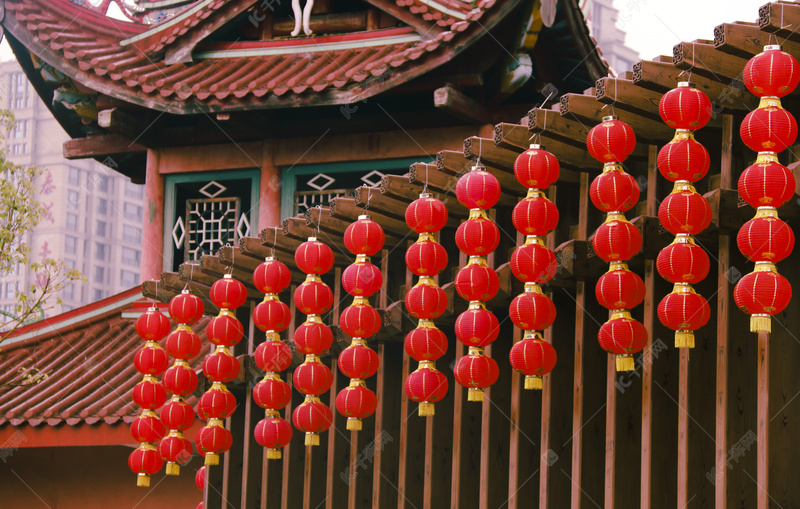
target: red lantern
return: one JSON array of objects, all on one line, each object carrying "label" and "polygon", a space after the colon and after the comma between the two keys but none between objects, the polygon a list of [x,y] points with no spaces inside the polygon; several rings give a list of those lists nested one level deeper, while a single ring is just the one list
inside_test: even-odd
[{"label": "red lantern", "polygon": [[546,150],[540,145],[532,144],[529,149],[524,152],[517,157],[514,166],[514,173],[517,180],[523,187],[528,188],[546,189],[558,180],[560,173],[560,166],[556,157],[551,153]]},{"label": "red lantern", "polygon": [[167,369],[162,378],[162,383],[167,391],[174,395],[187,396],[193,393],[197,386],[198,382],[198,377],[194,370],[184,361],[178,359],[174,365]]},{"label": "red lantern", "polygon": [[694,284],[706,278],[710,268],[710,261],[708,255],[704,249],[694,243],[687,235],[679,238],[660,252],[656,261],[656,268],[661,277],[671,283],[684,282]]},{"label": "red lantern", "polygon": [[165,347],[166,351],[172,356],[179,359],[190,359],[197,356],[200,352],[202,346],[200,338],[192,329],[187,326],[178,326],[178,328],[167,336]]},{"label": "red lantern", "polygon": [[300,312],[307,315],[314,314],[318,315],[328,312],[333,304],[333,294],[330,288],[320,280],[317,279],[307,280],[303,283],[295,290],[294,299],[296,307]]},{"label": "red lantern", "polygon": [[658,307],[658,318],[664,326],[676,331],[675,340],[676,348],[694,348],[694,336],[692,332],[704,326],[709,320],[711,311],[706,299],[694,292],[687,283],[677,283],[674,291],[663,298]]},{"label": "red lantern", "polygon": [[231,416],[236,408],[237,404],[235,396],[223,385],[219,383],[213,383],[211,389],[206,392],[199,398],[197,406],[197,416],[206,421],[213,419],[224,419]]},{"label": "red lantern", "polygon": [[441,357],[446,353],[448,344],[447,336],[430,321],[423,320],[418,327],[409,332],[405,338],[404,347],[410,357],[418,361],[435,360]]},{"label": "red lantern", "polygon": [[[413,244],[406,252],[405,257],[406,265],[412,273],[418,276],[434,276],[440,273],[447,266],[448,258],[445,248],[437,242],[431,239],[424,238],[421,236],[419,240]],[[499,242],[499,231],[498,233],[498,244]]]},{"label": "red lantern", "polygon": [[640,194],[639,186],[635,178],[629,174],[623,171],[621,167],[612,167],[615,169],[606,170],[595,178],[590,187],[590,197],[593,204],[602,211],[607,212],[623,212],[631,209],[638,203]]},{"label": "red lantern", "polygon": [[405,220],[408,226],[416,233],[426,233],[439,231],[446,225],[448,218],[448,211],[444,203],[428,194],[424,192],[420,197],[408,206],[405,212]]},{"label": "red lantern", "polygon": [[254,434],[256,442],[267,449],[267,459],[281,459],[281,449],[290,443],[293,433],[290,423],[274,414],[273,416],[264,418],[257,423]]},{"label": "red lantern", "polygon": [[233,442],[232,435],[228,430],[224,428],[223,422],[217,419],[212,419],[209,424],[198,431],[195,441],[196,447],[199,453],[205,456],[205,465],[216,465],[220,462],[218,455],[229,450]]},{"label": "red lantern", "polygon": [[265,372],[279,372],[288,368],[291,364],[293,356],[291,349],[276,336],[272,338],[268,337],[266,341],[258,345],[254,353],[254,359],[258,367]]},{"label": "red lantern", "polygon": [[599,278],[595,290],[597,299],[600,304],[610,310],[625,309],[630,309],[642,303],[645,296],[645,288],[643,280],[637,274],[630,271],[623,263],[620,267],[615,267],[613,263],[611,269]]},{"label": "red lantern", "polygon": [[662,176],[672,182],[683,180],[696,182],[706,175],[710,167],[710,158],[708,152],[703,145],[698,142],[692,137],[681,137],[671,141],[660,150],[657,159],[657,165]]},{"label": "red lantern", "polygon": [[137,416],[132,423],[130,429],[132,437],[138,442],[157,442],[164,436],[164,426],[158,416],[151,410],[144,410],[141,415]]},{"label": "red lantern", "polygon": [[697,235],[710,225],[712,218],[712,210],[707,200],[692,189],[675,190],[663,200],[659,208],[658,216],[661,223],[667,230],[674,234],[686,233]]},{"label": "red lantern", "polygon": [[629,312],[625,311],[619,313],[615,313],[613,318],[602,325],[598,335],[600,346],[609,353],[617,354],[616,365],[617,371],[630,371],[635,368],[632,354],[642,350],[647,343],[648,333],[645,327],[639,322],[631,318]]},{"label": "red lantern", "polygon": [[512,301],[509,307],[509,315],[513,323],[519,328],[525,330],[542,330],[548,328],[554,323],[556,316],[556,309],[552,300],[543,294],[538,285],[533,285],[527,284],[525,292],[515,297]]},{"label": "red lantern", "polygon": [[191,442],[183,437],[180,432],[173,431],[166,437],[161,440],[158,447],[158,452],[167,463],[166,471],[167,475],[179,475],[180,467],[179,463],[188,461],[191,457],[192,453],[192,449]]},{"label": "red lantern", "polygon": [[239,343],[243,336],[244,332],[241,322],[230,312],[223,312],[218,316],[211,319],[208,324],[206,330],[206,334],[210,342],[215,345],[229,346],[233,346]]},{"label": "red lantern", "polygon": [[274,331],[279,332],[285,330],[288,326],[291,320],[291,313],[289,307],[274,295],[274,294],[265,296],[264,300],[255,307],[253,314],[253,320],[255,325],[262,331]]},{"label": "red lantern", "polygon": [[253,394],[254,400],[258,406],[267,409],[283,409],[291,400],[292,393],[290,385],[282,380],[278,375],[267,375],[264,379],[258,382],[253,389]]},{"label": "red lantern", "polygon": [[792,251],[795,240],[794,233],[789,225],[777,217],[775,211],[766,212],[771,215],[762,214],[760,210],[758,215],[743,225],[737,234],[737,244],[741,253],[750,261],[756,262],[765,261],[776,263],[786,258]]},{"label": "red lantern", "polygon": [[381,289],[383,278],[380,269],[371,263],[367,262],[358,262],[348,266],[342,273],[342,283],[343,287],[347,293],[353,296],[357,296],[370,297]]},{"label": "red lantern", "polygon": [[171,299],[169,305],[169,313],[173,320],[180,324],[192,324],[196,322],[203,316],[204,310],[204,306],[202,300],[198,297],[192,294],[188,290],[184,290],[179,294]]},{"label": "red lantern", "polygon": [[319,275],[330,271],[333,266],[334,260],[334,256],[330,247],[323,243],[312,237],[307,241],[300,245],[295,252],[294,257],[297,266],[303,273]]},{"label": "red lantern", "polygon": [[558,263],[554,253],[542,243],[538,242],[531,242],[518,247],[513,253],[510,261],[510,265],[512,272],[516,278],[523,282],[540,283],[544,283],[552,279],[557,271],[558,267]]},{"label": "red lantern", "polygon": [[150,476],[159,471],[163,464],[163,460],[155,447],[148,443],[143,443],[129,455],[128,464],[130,469],[137,474],[137,486],[142,487],[150,487]]},{"label": "red lantern", "polygon": [[169,362],[167,352],[154,342],[148,342],[145,347],[137,351],[134,358],[134,364],[137,370],[142,374],[155,375],[161,374],[167,369]]},{"label": "red lantern", "polygon": [[273,293],[277,294],[282,292],[288,288],[291,282],[291,275],[287,266],[282,262],[272,257],[269,257],[255,269],[253,276],[253,282],[255,287],[264,294]]},{"label": "red lantern", "polygon": [[792,55],[782,50],[780,45],[769,45],[764,47],[764,51],[754,56],[746,63],[743,73],[743,81],[747,88],[755,95],[761,97],[769,96],[776,97],[783,97],[795,89],[800,81],[800,66]]},{"label": "red lantern", "polygon": [[330,369],[316,358],[310,360],[307,358],[306,362],[297,367],[293,374],[293,378],[294,386],[302,393],[306,395],[318,395],[327,391],[330,387],[332,383],[332,374]]},{"label": "red lantern", "polygon": [[777,157],[760,154],[759,159],[765,159],[750,166],[743,172],[738,181],[738,190],[743,199],[754,208],[765,206],[778,208],[785,204],[794,196],[796,188],[795,178],[791,170],[777,162]]},{"label": "red lantern", "polygon": [[370,390],[364,386],[363,382],[351,382],[351,385],[340,391],[336,398],[336,407],[338,412],[342,415],[348,418],[347,422],[346,429],[351,430],[358,430],[362,429],[362,424],[360,420],[368,417],[374,413],[377,406],[377,399],[375,394]]},{"label": "red lantern", "polygon": [[751,315],[750,328],[751,332],[771,332],[771,322],[769,317],[783,311],[787,306],[791,298],[791,285],[785,277],[777,273],[774,264],[767,262],[757,262],[755,271],[744,276],[737,282],[734,291],[734,299],[738,307],[746,313]]},{"label": "red lantern", "polygon": [[333,340],[333,334],[330,328],[320,321],[307,321],[295,330],[294,342],[298,350],[304,354],[313,354],[318,355],[331,348]]},{"label": "red lantern", "polygon": [[435,369],[430,363],[423,362],[418,369],[411,373],[407,378],[404,386],[406,394],[412,401],[420,403],[418,409],[418,416],[427,416],[434,415],[434,403],[441,400],[446,394],[448,390],[448,381],[444,374]]},{"label": "red lantern", "polygon": [[483,390],[496,382],[499,374],[499,369],[496,362],[482,353],[482,349],[472,347],[468,355],[461,357],[457,362],[455,366],[454,373],[455,380],[461,385],[469,388],[468,395],[468,401],[483,401]]},{"label": "red lantern", "polygon": [[627,261],[641,251],[642,245],[642,236],[637,228],[620,214],[609,214],[606,222],[601,225],[594,234],[592,240],[593,249],[597,255],[606,262]]},{"label": "red lantern", "polygon": [[482,305],[470,305],[469,309],[458,316],[455,325],[455,333],[458,340],[468,346],[487,346],[495,340],[499,334],[499,322],[496,316]]},{"label": "red lantern", "polygon": [[360,303],[355,304],[343,309],[340,318],[340,328],[351,337],[367,338],[376,334],[380,329],[382,325],[382,318],[378,311],[369,305]]},{"label": "red lantern", "polygon": [[478,216],[469,219],[461,224],[457,229],[455,238],[458,249],[470,256],[477,255],[484,256],[496,249],[499,243],[500,235],[497,225],[491,220],[486,217]]},{"label": "red lantern", "polygon": [[235,279],[229,274],[225,274],[222,279],[215,281],[211,287],[209,294],[211,302],[220,309],[234,309],[243,305],[247,298],[247,292],[245,286],[239,281]]},{"label": "red lantern", "polygon": [[295,428],[306,434],[305,439],[305,445],[319,445],[319,438],[318,433],[322,432],[328,429],[332,423],[333,419],[332,413],[329,407],[321,403],[318,397],[307,396],[305,401],[293,410],[292,420]]},{"label": "red lantern", "polygon": [[341,372],[349,378],[353,378],[364,379],[372,376],[376,373],[379,366],[379,359],[376,353],[372,349],[368,348],[363,341],[355,341],[340,353],[338,359],[338,365]]},{"label": "red lantern", "polygon": [[635,134],[628,124],[619,120],[612,116],[607,116],[602,119],[602,123],[595,126],[589,131],[587,138],[587,146],[590,153],[594,158],[603,163],[612,162],[621,162],[626,160],[629,155],[633,152],[636,142]]},{"label": "red lantern", "polygon": [[556,351],[550,343],[542,340],[538,334],[526,334],[525,338],[514,345],[509,354],[510,363],[512,368],[525,375],[524,388],[530,390],[535,389],[542,390],[542,376],[548,374],[555,366],[557,359]]},{"label": "red lantern", "polygon": [[381,226],[366,215],[360,215],[357,220],[349,225],[344,234],[344,239],[345,247],[352,253],[357,255],[362,254],[369,256],[373,255],[383,247],[385,240],[385,235]]},{"label": "red lantern", "polygon": [[706,94],[696,88],[689,82],[679,82],[678,87],[667,92],[663,95],[659,103],[659,112],[662,119],[669,127],[694,131],[705,126],[711,118],[712,110],[712,105]]},{"label": "red lantern", "polygon": [[416,285],[407,292],[404,300],[406,309],[414,318],[423,319],[434,319],[439,317],[443,314],[447,307],[448,301],[446,293],[434,283],[432,278],[427,276],[423,276]]},{"label": "red lantern", "polygon": [[479,166],[474,166],[471,171],[459,179],[456,186],[456,195],[459,202],[469,209],[488,209],[496,205],[500,197],[501,191],[500,185],[496,177]]},{"label": "red lantern", "polygon": [[161,408],[160,417],[166,428],[172,430],[185,430],[191,427],[195,420],[195,413],[191,406],[184,401],[178,396],[171,401],[167,403]]},{"label": "red lantern", "polygon": [[544,196],[544,194],[538,191],[529,191],[528,196],[517,204],[514,208],[512,214],[512,222],[517,231],[525,235],[545,236],[554,230],[559,220],[559,213],[556,205]]},{"label": "red lantern", "polygon": [[462,298],[468,301],[487,301],[493,298],[499,290],[499,277],[494,269],[490,267],[486,264],[485,259],[477,258],[472,258],[467,266],[460,270],[455,279],[455,286],[458,293]]},{"label": "red lantern", "polygon": [[206,483],[206,467],[204,466],[197,470],[195,477],[195,483],[197,487],[200,491],[204,491]]},{"label": "red lantern", "polygon": [[133,400],[137,405],[146,409],[154,409],[158,408],[164,404],[167,398],[167,392],[161,383],[152,375],[145,375],[143,381],[136,384],[133,390]]},{"label": "red lantern", "polygon": [[747,114],[740,127],[740,134],[743,142],[752,150],[758,152],[781,152],[793,144],[797,136],[798,126],[792,114],[782,108],[774,106],[756,108]]},{"label": "red lantern", "polygon": [[170,331],[170,323],[168,318],[155,307],[151,307],[137,319],[135,326],[137,334],[143,339],[147,341],[153,341],[157,342],[163,339]]},{"label": "red lantern", "polygon": [[203,372],[208,379],[217,382],[230,382],[238,376],[240,369],[239,361],[224,347],[219,347],[215,352],[206,357],[203,363]]}]

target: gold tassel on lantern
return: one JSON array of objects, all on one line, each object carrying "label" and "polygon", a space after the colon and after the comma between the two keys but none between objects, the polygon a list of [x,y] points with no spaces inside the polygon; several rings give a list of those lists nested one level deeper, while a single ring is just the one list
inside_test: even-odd
[{"label": "gold tassel on lantern", "polygon": [[524,389],[529,390],[543,390],[543,381],[541,376],[535,375],[526,375],[524,381]]},{"label": "gold tassel on lantern", "polygon": [[760,333],[762,332],[771,333],[771,316],[767,314],[755,314],[751,315],[750,322],[750,332]]},{"label": "gold tassel on lantern", "polygon": [[219,463],[219,455],[215,453],[210,452],[205,454],[204,466],[205,465],[209,466],[218,465]]},{"label": "gold tassel on lantern", "polygon": [[423,417],[431,416],[435,415],[435,408],[433,403],[427,402],[420,402],[418,409],[418,416]]},{"label": "gold tassel on lantern", "polygon": [[616,371],[633,371],[635,368],[635,363],[632,354],[616,354]]},{"label": "gold tassel on lantern", "polygon": [[470,387],[468,390],[468,401],[479,402],[484,401],[484,392],[482,388]]},{"label": "gold tassel on lantern", "polygon": [[309,432],[305,434],[305,442],[304,442],[306,446],[318,446],[320,443],[319,435],[316,433]]},{"label": "gold tassel on lantern", "polygon": [[149,487],[150,485],[150,476],[146,474],[140,473],[138,474],[137,475],[137,487]]},{"label": "gold tassel on lantern", "polygon": [[693,331],[687,330],[679,330],[675,332],[675,348],[695,348],[695,339]]}]

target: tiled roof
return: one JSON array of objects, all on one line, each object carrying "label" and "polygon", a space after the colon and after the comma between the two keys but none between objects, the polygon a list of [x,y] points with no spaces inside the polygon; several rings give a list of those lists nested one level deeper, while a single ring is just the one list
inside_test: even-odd
[{"label": "tiled roof", "polygon": [[[400,83],[427,69],[425,61],[443,56],[447,49],[461,49],[467,41],[480,36],[490,24],[486,19],[509,7],[495,0],[480,0],[476,3],[457,0],[396,0],[401,5],[425,19],[430,18],[446,28],[430,38],[423,37],[410,27],[330,36],[223,44],[200,44],[194,53],[195,62],[168,64],[150,53],[154,50],[168,45],[179,35],[204,19],[224,2],[213,0],[202,4],[202,8],[185,16],[164,30],[110,19],[64,0],[7,0],[3,26],[37,56],[88,87],[119,98],[162,110],[187,113],[285,105],[300,95],[306,104],[345,103],[367,97],[395,83]],[[145,36],[132,43],[120,43]]]},{"label": "tiled roof", "polygon": [[[134,354],[144,343],[135,333],[134,318],[124,318],[123,313],[131,311],[135,301],[141,300],[141,287],[137,288],[20,329],[3,343],[0,353],[0,385],[9,383],[23,370],[33,367],[48,376],[38,383],[21,387],[8,387],[0,390],[0,426],[9,423],[14,426],[25,424],[36,426],[44,424],[53,426],[63,423],[74,425],[81,423],[94,424],[102,421],[108,424],[132,421],[140,410],[132,401],[132,388],[143,378],[133,365]],[[210,351],[208,342],[204,341],[202,353],[190,362],[193,368],[199,369],[203,358]],[[205,326],[210,318],[206,316],[192,328],[204,339]],[[189,397],[186,401],[193,406],[197,398]]]}]

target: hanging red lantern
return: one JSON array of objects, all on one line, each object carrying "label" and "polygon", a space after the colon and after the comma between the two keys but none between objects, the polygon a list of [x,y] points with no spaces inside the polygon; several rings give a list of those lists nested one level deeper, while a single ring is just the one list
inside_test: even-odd
[{"label": "hanging red lantern", "polygon": [[340,317],[340,328],[351,337],[355,337],[366,338],[372,336],[378,332],[382,325],[382,317],[374,308],[367,303],[356,303],[344,309]]},{"label": "hanging red lantern", "polygon": [[294,255],[296,266],[304,273],[318,275],[326,273],[332,269],[334,262],[334,255],[330,247],[313,237],[311,237],[297,248]]},{"label": "hanging red lantern", "polygon": [[790,54],[782,50],[780,45],[766,45],[763,52],[754,56],[746,63],[743,73],[743,80],[746,87],[755,95],[759,97],[769,96],[774,97],[783,97],[795,89],[800,81],[800,66],[795,58]]},{"label": "hanging red lantern", "polygon": [[613,314],[612,318],[601,326],[598,336],[600,346],[609,353],[616,354],[616,371],[631,371],[635,369],[632,354],[642,350],[647,343],[648,333],[644,325],[633,319],[628,311],[622,311]]},{"label": "hanging red lantern", "polygon": [[330,369],[325,365],[320,362],[317,356],[311,355],[306,357],[306,361],[296,368],[293,374],[293,378],[294,386],[302,393],[306,395],[318,395],[327,391],[330,387],[332,383],[332,374]]},{"label": "hanging red lantern", "polygon": [[146,341],[152,341],[157,342],[163,339],[170,331],[170,323],[168,318],[156,307],[150,307],[146,312],[139,316],[135,325],[136,331],[139,336]]},{"label": "hanging red lantern", "polygon": [[459,202],[469,209],[488,209],[494,206],[499,200],[501,192],[501,187],[496,177],[480,166],[473,166],[471,171],[458,179],[456,187],[456,196]]},{"label": "hanging red lantern", "polygon": [[524,338],[513,346],[509,354],[510,363],[513,368],[525,376],[524,388],[530,390],[542,390],[542,377],[552,371],[555,366],[557,359],[556,351],[551,344],[543,340],[539,333],[526,333]]},{"label": "hanging red lantern", "polygon": [[446,225],[448,218],[448,210],[443,202],[429,194],[423,192],[420,197],[409,205],[405,212],[405,220],[408,226],[416,233],[430,233],[439,231]]},{"label": "hanging red lantern", "polygon": [[[443,246],[434,240],[432,236],[425,236],[421,235],[418,241],[411,245],[406,252],[405,257],[406,265],[412,273],[418,276],[434,276],[440,273],[446,267],[448,260],[447,252]],[[499,231],[498,233],[498,244],[499,242]],[[458,240],[458,231],[456,237]]]},{"label": "hanging red lantern", "polygon": [[674,191],[661,202],[658,215],[661,224],[673,234],[688,233],[696,236],[710,225],[712,218],[712,210],[707,200],[701,195],[694,191],[693,187],[688,184],[679,189],[680,182]]},{"label": "hanging red lantern", "polygon": [[499,244],[500,236],[499,230],[496,224],[490,219],[484,215],[475,215],[460,225],[457,230],[455,238],[457,246],[461,251],[470,256],[483,256],[495,250]]},{"label": "hanging red lantern", "polygon": [[198,377],[194,370],[183,360],[178,359],[175,364],[166,370],[162,377],[162,383],[167,391],[174,395],[185,396],[193,393],[197,386],[198,382]]},{"label": "hanging red lantern", "polygon": [[685,136],[677,136],[660,150],[657,159],[657,165],[662,176],[672,182],[683,180],[696,182],[706,175],[710,167],[710,157],[705,147],[694,139],[693,135],[689,134]]},{"label": "hanging red lantern", "polygon": [[199,354],[202,347],[200,337],[187,325],[179,325],[176,330],[168,335],[165,344],[165,348],[170,355],[179,359],[190,359],[195,357]]},{"label": "hanging red lantern", "polygon": [[130,469],[137,474],[137,486],[142,487],[150,487],[150,476],[159,471],[163,465],[163,461],[157,449],[152,445],[148,443],[142,443],[138,448],[131,452],[129,456],[128,463]]},{"label": "hanging red lantern", "polygon": [[407,377],[404,388],[408,398],[415,402],[419,403],[418,412],[418,416],[430,416],[434,415],[434,404],[442,399],[446,395],[448,388],[448,381],[444,374],[435,369],[432,362],[428,361],[422,361],[419,368],[413,372]]},{"label": "hanging red lantern", "polygon": [[545,236],[554,230],[559,220],[559,214],[556,205],[545,196],[541,191],[535,190],[529,190],[528,195],[515,206],[512,213],[512,222],[516,230],[524,235]]},{"label": "hanging red lantern", "polygon": [[164,438],[159,442],[158,451],[162,458],[167,462],[166,469],[167,475],[178,475],[180,471],[180,463],[188,461],[191,457],[192,453],[192,449],[191,442],[183,437],[181,431],[171,431],[168,436]]},{"label": "hanging red lantern", "polygon": [[416,285],[407,292],[404,301],[405,307],[409,314],[415,318],[422,319],[434,319],[440,317],[446,309],[448,304],[448,299],[446,293],[434,282],[432,277],[426,276],[422,276]]},{"label": "hanging red lantern", "polygon": [[740,127],[740,135],[744,143],[752,150],[758,152],[781,152],[793,144],[797,136],[798,126],[792,114],[780,107],[774,106],[760,107],[747,114]]},{"label": "hanging red lantern", "polygon": [[638,229],[621,214],[608,214],[606,221],[597,229],[592,238],[592,246],[597,255],[606,262],[625,261],[630,259],[642,250],[642,236]]},{"label": "hanging red lantern", "polygon": [[305,401],[293,410],[292,420],[295,428],[305,433],[305,445],[319,445],[319,437],[318,433],[325,431],[331,426],[333,420],[333,416],[330,408],[326,405],[321,403],[318,397],[314,396],[306,396]]},{"label": "hanging red lantern", "polygon": [[635,134],[628,124],[619,120],[614,116],[607,116],[602,118],[602,123],[595,126],[589,131],[587,138],[587,146],[590,153],[594,158],[603,163],[612,162],[624,162],[634,149],[636,142]]},{"label": "hanging red lantern", "polygon": [[267,294],[262,302],[257,305],[253,312],[253,320],[256,327],[263,331],[274,331],[279,332],[285,330],[288,326],[291,320],[291,313],[289,307],[284,303],[279,300],[276,294]]},{"label": "hanging red lantern", "polygon": [[136,384],[133,390],[133,400],[137,405],[146,409],[155,409],[161,407],[165,402],[167,398],[167,392],[161,383],[153,375],[145,375],[142,381]]},{"label": "hanging red lantern", "polygon": [[207,378],[213,381],[228,383],[238,376],[240,369],[239,361],[231,354],[227,348],[219,346],[215,352],[206,357],[203,363],[203,371]]},{"label": "hanging red lantern", "polygon": [[290,385],[282,380],[279,375],[272,373],[268,373],[265,377],[254,386],[253,391],[254,400],[258,406],[267,409],[273,409],[275,410],[283,408],[291,401],[292,394]]},{"label": "hanging red lantern", "polygon": [[381,226],[367,215],[360,215],[357,220],[349,225],[344,234],[344,239],[345,247],[352,253],[356,255],[364,255],[371,256],[376,253],[383,247],[385,240],[385,235]]},{"label": "hanging red lantern", "polygon": [[365,340],[361,339],[354,339],[352,343],[339,354],[338,361],[338,365],[341,372],[349,378],[365,379],[371,377],[376,373],[379,366],[379,359],[376,353],[371,349],[366,346]]},{"label": "hanging red lantern", "polygon": [[320,321],[307,321],[295,330],[294,343],[298,350],[304,354],[314,354],[318,355],[326,351],[331,348],[333,341],[333,334],[330,328]]},{"label": "hanging red lantern", "polygon": [[261,292],[267,294],[274,293],[276,294],[281,293],[288,288],[291,282],[291,274],[287,266],[282,262],[273,257],[267,257],[255,270],[253,276],[253,282],[255,287]]},{"label": "hanging red lantern", "polygon": [[191,427],[195,420],[195,413],[191,406],[186,403],[181,397],[177,396],[167,403],[161,408],[160,415],[161,420],[166,428],[172,430],[178,430],[183,431]]},{"label": "hanging red lantern", "polygon": [[189,290],[184,290],[179,294],[171,299],[169,305],[169,313],[171,318],[179,324],[192,324],[196,322],[203,316],[204,310],[204,306],[202,300],[198,297],[190,293]]},{"label": "hanging red lantern", "polygon": [[509,316],[514,324],[519,328],[525,330],[542,330],[548,328],[554,323],[556,316],[556,308],[552,300],[546,296],[537,284],[526,283],[525,288],[525,292],[515,297],[512,301],[509,307]]},{"label": "hanging red lantern", "polygon": [[239,281],[235,279],[229,274],[225,274],[222,279],[218,279],[213,283],[209,292],[209,297],[213,304],[221,309],[234,309],[243,305],[247,298],[247,292],[245,286]]},{"label": "hanging red lantern", "polygon": [[499,290],[499,277],[494,269],[488,266],[484,258],[476,257],[472,257],[468,263],[457,275],[455,281],[455,287],[457,292],[464,300],[471,301],[486,301],[491,299],[496,295]]},{"label": "hanging red lantern", "polygon": [[754,262],[765,261],[776,263],[784,259],[791,253],[794,246],[795,236],[790,226],[785,222],[777,217],[777,212],[773,209],[760,209],[756,216],[741,227],[737,236],[737,244],[740,251],[748,260]]},{"label": "hanging red lantern", "polygon": [[665,296],[660,303],[657,311],[659,319],[664,326],[676,331],[675,338],[675,347],[680,348],[694,348],[694,331],[705,325],[709,320],[711,311],[706,299],[695,292],[688,283],[676,283],[674,291]]},{"label": "hanging red lantern", "polygon": [[539,237],[530,236],[526,239],[526,243],[514,250],[510,262],[510,267],[515,277],[523,282],[544,283],[552,279],[556,273],[558,268],[558,263],[552,250],[545,246],[543,240]]},{"label": "hanging red lantern", "polygon": [[211,389],[207,391],[199,398],[196,410],[198,416],[202,419],[207,421],[211,419],[224,419],[231,416],[235,410],[237,404],[235,396],[221,383],[216,382],[212,384]]},{"label": "hanging red lantern", "polygon": [[448,342],[446,334],[435,326],[431,320],[421,320],[419,326],[407,334],[405,339],[404,346],[405,350],[410,357],[418,361],[435,360],[443,356],[447,351]]},{"label": "hanging red lantern", "polygon": [[311,315],[311,314],[320,315],[329,311],[333,304],[333,294],[330,288],[318,278],[314,276],[309,276],[304,283],[297,287],[294,294],[294,300],[297,309],[304,314]]},{"label": "hanging red lantern", "polygon": [[623,212],[631,209],[638,203],[640,194],[639,186],[635,178],[623,170],[621,166],[612,165],[605,168],[603,172],[594,179],[590,187],[590,198],[595,207],[604,212]]},{"label": "hanging red lantern", "polygon": [[757,262],[755,271],[744,276],[737,282],[734,291],[734,300],[740,309],[751,316],[750,325],[751,332],[771,332],[771,323],[770,316],[780,313],[787,307],[791,297],[791,286],[787,279],[778,273],[774,264],[769,262]]},{"label": "hanging red lantern", "polygon": [[254,434],[256,442],[267,449],[266,454],[268,459],[281,459],[281,449],[290,443],[293,433],[291,426],[289,422],[279,417],[278,412],[267,412],[267,416],[257,423]]},{"label": "hanging red lantern", "polygon": [[265,342],[258,345],[254,353],[254,359],[258,367],[265,372],[280,372],[288,368],[291,364],[293,356],[292,351],[289,346],[282,342],[278,335],[270,335]]},{"label": "hanging red lantern", "polygon": [[659,103],[659,113],[663,121],[669,126],[676,129],[696,130],[705,126],[711,118],[712,106],[710,101],[706,94],[694,87],[692,82],[679,82],[676,88],[669,91],[662,96]]},{"label": "hanging red lantern", "polygon": [[537,144],[531,144],[529,149],[525,151],[516,158],[514,165],[514,173],[517,180],[523,187],[527,188],[546,189],[558,180],[560,173],[560,166],[556,157],[542,146]]},{"label": "hanging red lantern", "polygon": [[625,263],[612,263],[609,271],[599,278],[595,288],[597,300],[602,306],[610,310],[625,309],[632,309],[643,302],[645,295],[645,288],[643,280],[635,273],[630,271]]},{"label": "hanging red lantern", "polygon": [[240,321],[229,311],[222,311],[220,315],[211,319],[208,324],[206,330],[206,334],[210,342],[215,345],[230,346],[234,346],[240,342],[244,334],[244,330]]},{"label": "hanging red lantern", "polygon": [[454,374],[455,380],[461,385],[468,388],[468,401],[483,401],[484,397],[483,389],[492,385],[496,382],[499,374],[499,369],[497,363],[489,357],[483,355],[483,349],[478,347],[470,347],[469,354],[460,358],[455,365]]},{"label": "hanging red lantern", "polygon": [[132,423],[130,429],[132,437],[138,442],[157,442],[164,436],[164,426],[161,420],[153,410],[144,410],[141,415],[137,416]]},{"label": "hanging red lantern", "polygon": [[381,289],[383,281],[383,277],[379,268],[370,262],[362,261],[350,265],[342,272],[342,283],[343,287],[347,293],[353,296],[370,297]]},{"label": "hanging red lantern", "polygon": [[204,491],[206,483],[206,467],[204,466],[197,470],[195,477],[195,484],[200,491]]},{"label": "hanging red lantern", "polygon": [[167,352],[156,343],[150,340],[144,347],[136,352],[134,359],[134,364],[137,370],[142,374],[155,375],[161,374],[167,369],[169,362]]},{"label": "hanging red lantern", "polygon": [[226,429],[222,421],[218,419],[210,419],[208,425],[198,430],[195,441],[196,447],[199,453],[205,456],[205,465],[215,465],[219,464],[219,455],[229,450],[233,441],[231,432]]},{"label": "hanging red lantern", "polygon": [[455,323],[455,333],[458,340],[468,346],[477,346],[484,347],[489,345],[499,336],[500,326],[498,319],[491,311],[487,310],[483,303],[478,302],[476,303],[471,303],[468,310],[460,314]]},{"label": "hanging red lantern", "polygon": [[363,380],[352,380],[349,386],[340,391],[336,398],[336,407],[338,412],[347,418],[346,430],[362,430],[362,425],[361,420],[370,416],[375,412],[377,405],[377,399],[375,394],[365,386]]},{"label": "hanging red lantern", "polygon": [[661,277],[671,283],[685,282],[692,284],[700,282],[708,275],[710,268],[710,261],[708,255],[704,249],[694,243],[693,239],[687,234],[680,234],[672,244],[661,250],[656,261],[656,268]]},{"label": "hanging red lantern", "polygon": [[738,191],[742,198],[754,208],[765,206],[779,208],[789,201],[794,196],[796,189],[796,181],[792,171],[778,162],[776,156],[761,153],[758,157],[756,163],[748,167],[741,175],[738,182]]}]

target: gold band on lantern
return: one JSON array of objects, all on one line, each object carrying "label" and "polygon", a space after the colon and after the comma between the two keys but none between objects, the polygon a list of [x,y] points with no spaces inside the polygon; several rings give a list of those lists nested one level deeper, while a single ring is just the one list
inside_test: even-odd
[{"label": "gold band on lantern", "polygon": [[488,215],[484,209],[476,208],[474,208],[469,210],[468,220],[469,219],[479,219],[477,218],[489,219]]},{"label": "gold band on lantern", "polygon": [[779,161],[777,154],[775,152],[767,151],[762,152],[758,152],[755,163],[757,164],[762,163],[774,162],[778,163]]},{"label": "gold band on lantern", "polygon": [[676,129],[675,134],[671,142],[687,140],[693,140],[695,139],[694,135],[692,131],[687,129]]},{"label": "gold band on lantern", "polygon": [[765,96],[760,98],[758,109],[773,107],[780,108],[778,109],[783,109],[780,98],[775,96]]}]

